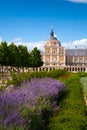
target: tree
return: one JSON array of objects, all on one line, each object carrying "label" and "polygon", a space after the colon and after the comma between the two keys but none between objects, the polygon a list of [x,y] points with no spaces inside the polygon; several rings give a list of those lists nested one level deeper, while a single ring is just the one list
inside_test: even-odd
[{"label": "tree", "polygon": [[13,67],[17,67],[18,69],[18,73],[19,71],[19,67],[24,67],[22,68],[27,67],[34,67],[32,68],[36,67],[39,67],[43,65],[42,59],[41,58],[41,54],[39,50],[35,47],[32,51],[33,52],[29,53],[27,48],[26,46],[22,46],[22,45],[17,46],[13,43],[12,43],[8,46],[6,41],[2,41],[4,42],[1,42],[0,47],[0,65],[2,66],[2,70],[3,70],[3,66],[11,66],[11,68],[16,69]]},{"label": "tree", "polygon": [[28,67],[29,65],[28,61],[29,55],[29,54],[28,50],[26,46],[19,45],[18,47],[19,55],[19,66],[22,67]]},{"label": "tree", "polygon": [[10,66],[14,66],[14,67],[18,66],[18,64],[19,52],[17,46],[13,43],[12,42],[9,46],[10,55],[9,60],[10,58]]},{"label": "tree", "polygon": [[29,55],[28,50],[26,46],[19,45],[17,46],[13,43],[12,42],[9,46],[10,54],[11,54],[10,59],[10,66],[17,67],[18,69],[18,73],[19,71],[19,67],[28,67],[28,59]]},{"label": "tree", "polygon": [[3,66],[8,66],[9,64],[9,57],[10,53],[8,48],[7,43],[8,42],[4,41],[2,43],[1,41],[0,48],[0,64],[2,67],[2,76],[3,74]]},{"label": "tree", "polygon": [[30,54],[31,67],[34,67],[32,68],[37,67],[41,67],[43,64],[41,57],[41,52],[36,48],[38,47],[35,47]]}]

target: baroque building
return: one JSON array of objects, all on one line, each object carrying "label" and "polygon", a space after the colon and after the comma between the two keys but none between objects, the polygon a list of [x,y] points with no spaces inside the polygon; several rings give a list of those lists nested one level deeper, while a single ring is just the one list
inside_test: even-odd
[{"label": "baroque building", "polygon": [[42,53],[42,57],[43,63],[44,61],[43,67],[52,67],[65,66],[65,60],[66,62],[65,55],[65,47],[63,46],[61,46],[61,44],[59,40],[58,41],[57,37],[55,37],[53,29],[52,31],[51,29],[50,36],[45,42],[44,49],[43,55]]},{"label": "baroque building", "polygon": [[66,65],[72,65],[79,66],[77,65],[82,66],[87,66],[87,49],[86,48],[84,49],[79,49],[75,48],[77,49],[66,49]]}]

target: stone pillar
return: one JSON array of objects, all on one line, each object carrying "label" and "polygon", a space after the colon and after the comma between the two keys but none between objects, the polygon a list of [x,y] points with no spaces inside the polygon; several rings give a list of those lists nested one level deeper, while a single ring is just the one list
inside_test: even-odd
[{"label": "stone pillar", "polygon": [[79,67],[79,71],[81,71],[81,67]]},{"label": "stone pillar", "polygon": [[85,72],[87,72],[87,67],[86,65]]},{"label": "stone pillar", "polygon": [[50,67],[52,64],[52,47],[50,47]]},{"label": "stone pillar", "polygon": [[80,59],[79,61],[79,55],[78,58],[78,65],[79,63]]},{"label": "stone pillar", "polygon": [[72,71],[72,65],[71,67],[71,73]]},{"label": "stone pillar", "polygon": [[40,67],[38,67],[38,71],[40,71]]},{"label": "stone pillar", "polygon": [[50,71],[50,67],[48,67],[48,73]]},{"label": "stone pillar", "polygon": [[70,65],[68,68],[68,71],[70,71]]},{"label": "stone pillar", "polygon": [[78,65],[77,67],[77,73],[79,70]]},{"label": "stone pillar", "polygon": [[74,56],[73,58],[73,64],[75,61]]},{"label": "stone pillar", "polygon": [[85,66],[85,59],[83,55],[83,63]]},{"label": "stone pillar", "polygon": [[75,66],[73,66],[73,71],[75,71]]},{"label": "stone pillar", "polygon": [[82,67],[82,71],[84,72],[84,67]]}]

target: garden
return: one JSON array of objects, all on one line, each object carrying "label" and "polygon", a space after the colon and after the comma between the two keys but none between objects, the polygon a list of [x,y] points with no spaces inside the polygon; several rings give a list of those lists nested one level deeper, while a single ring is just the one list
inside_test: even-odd
[{"label": "garden", "polygon": [[[84,88],[84,80],[87,82],[87,74],[84,72],[79,72],[76,74],[74,74],[65,70],[52,70],[54,71],[44,72],[35,72],[21,73],[15,74],[17,73],[11,73],[12,78],[11,80],[7,82],[7,86],[5,87],[2,86],[0,89],[0,130],[87,130],[87,107],[84,98],[84,92],[85,94],[86,92],[85,97],[87,96],[86,90],[87,86],[86,84]],[[84,77],[85,79],[83,80]]]}]

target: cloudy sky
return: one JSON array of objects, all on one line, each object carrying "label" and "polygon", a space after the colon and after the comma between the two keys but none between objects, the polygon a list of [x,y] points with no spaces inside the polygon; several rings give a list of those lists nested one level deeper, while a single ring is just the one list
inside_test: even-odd
[{"label": "cloudy sky", "polygon": [[0,0],[0,41],[4,40],[8,42],[9,43],[14,42],[18,45],[19,44],[27,46],[30,50],[31,49],[36,46],[41,49],[43,48],[44,42],[49,36],[51,28],[52,29],[54,29],[54,32],[57,36],[60,41],[61,41],[62,45],[68,46],[68,48],[77,46],[80,47],[87,47],[87,0]]}]

